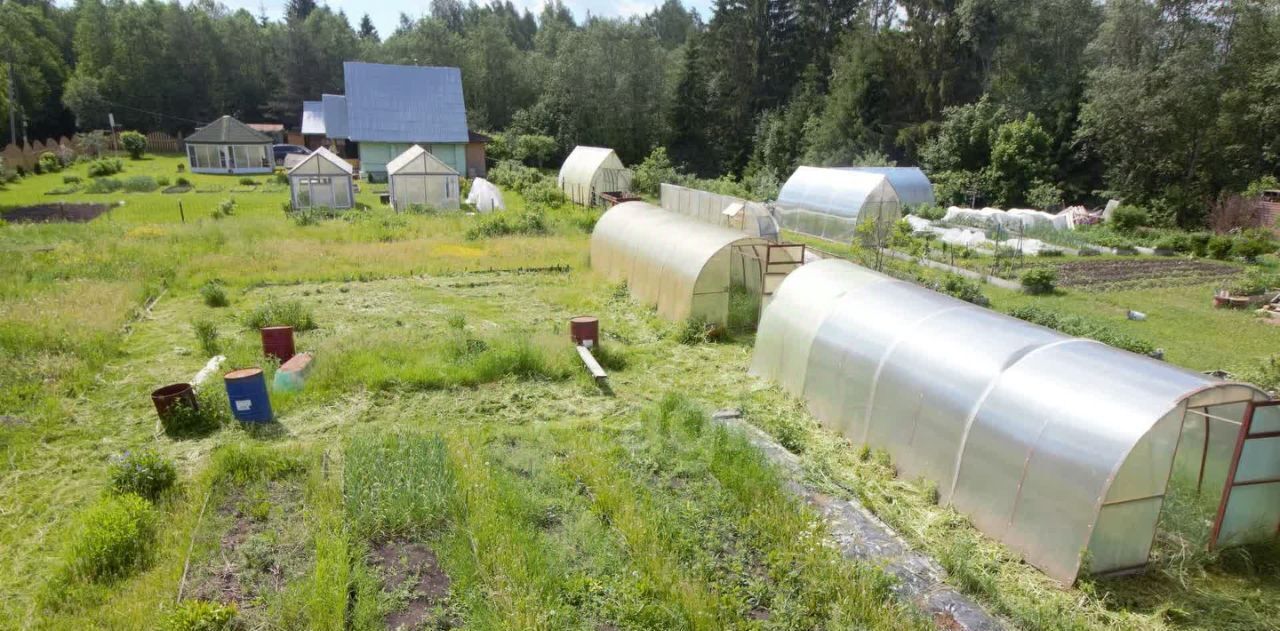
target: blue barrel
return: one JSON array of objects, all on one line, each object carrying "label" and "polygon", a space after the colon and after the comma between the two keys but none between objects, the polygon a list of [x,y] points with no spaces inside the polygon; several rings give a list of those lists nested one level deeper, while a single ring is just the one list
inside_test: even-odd
[{"label": "blue barrel", "polygon": [[272,420],[273,414],[263,371],[258,368],[244,368],[224,374],[224,382],[233,414],[236,419],[243,422],[268,422]]}]

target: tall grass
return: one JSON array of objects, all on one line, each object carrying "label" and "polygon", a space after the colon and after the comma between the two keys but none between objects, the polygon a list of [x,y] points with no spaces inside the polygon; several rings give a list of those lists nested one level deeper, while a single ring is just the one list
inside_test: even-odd
[{"label": "tall grass", "polygon": [[367,435],[352,439],[345,450],[344,485],[344,502],[347,524],[360,538],[384,540],[397,536],[424,536],[442,527],[446,521],[449,503],[457,491],[452,472],[448,467],[444,442],[439,437],[394,433],[380,436]]},{"label": "tall grass", "polygon": [[256,308],[245,315],[242,320],[245,327],[251,329],[258,329],[274,326],[291,326],[296,333],[311,330],[317,327],[311,309],[297,300],[278,301],[272,300]]},{"label": "tall grass", "polygon": [[384,331],[359,340],[341,340],[321,351],[332,359],[318,366],[309,383],[315,388],[347,388],[358,385],[378,389],[435,390],[492,383],[507,378],[556,381],[567,379],[576,373],[576,356],[566,342],[557,337],[554,341],[532,338],[523,332],[505,331],[486,337],[476,336],[464,326],[449,326],[442,332],[398,330]]}]

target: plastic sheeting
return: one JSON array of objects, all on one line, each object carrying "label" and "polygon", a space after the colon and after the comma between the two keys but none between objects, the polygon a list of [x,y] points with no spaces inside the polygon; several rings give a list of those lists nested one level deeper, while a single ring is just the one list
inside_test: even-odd
[{"label": "plastic sheeting", "polygon": [[1013,231],[1040,228],[1060,230],[1075,229],[1074,215],[1070,213],[1053,214],[1029,209],[1012,209],[1007,211],[990,207],[975,209],[953,206],[948,208],[943,221],[951,223],[961,223],[974,226],[985,227],[999,226]]},{"label": "plastic sheeting", "polygon": [[466,202],[476,208],[480,213],[488,213],[498,209],[505,209],[505,205],[500,188],[483,178],[477,178],[472,183]]},{"label": "plastic sheeting", "polygon": [[884,175],[845,169],[821,168],[803,166],[798,168],[781,188],[775,206],[779,222],[782,228],[833,241],[850,242],[856,238],[859,224],[877,220],[889,227],[901,217],[901,202],[895,190]]},{"label": "plastic sheeting", "polygon": [[612,149],[599,147],[577,146],[564,161],[558,177],[558,184],[567,196],[575,203],[588,206],[594,205],[600,201],[599,194],[609,192],[630,192],[632,176]]},{"label": "plastic sheeting", "polygon": [[932,183],[921,169],[917,167],[888,167],[852,166],[847,169],[883,175],[887,177],[898,195],[903,207],[912,207],[920,205],[933,205],[935,201]]},{"label": "plastic sheeting", "polygon": [[[1199,458],[1207,442],[1179,438],[1187,411],[1266,397],[1253,387],[1222,382],[1092,341],[1069,337],[839,260],[829,259],[805,265],[787,277],[765,310],[759,328],[751,373],[780,382],[785,389],[803,398],[818,419],[856,442],[887,449],[905,478],[922,476],[936,483],[941,501],[968,515],[981,530],[1017,551],[1051,577],[1068,584],[1075,579],[1087,550],[1093,572],[1129,570],[1146,564],[1176,454],[1185,451],[1194,464],[1191,475],[1221,476],[1229,464],[1220,457]],[[1227,522],[1272,524],[1271,533],[1243,528],[1233,543],[1273,536],[1280,510],[1274,503],[1255,516],[1242,502]],[[1257,459],[1280,467],[1280,448]]]},{"label": "plastic sheeting", "polygon": [[760,270],[744,270],[742,264],[752,259],[759,260],[759,251],[767,242],[727,228],[707,224],[685,216],[669,212],[645,202],[626,202],[615,206],[603,214],[596,224],[591,239],[591,265],[614,281],[626,281],[632,296],[641,303],[655,305],[660,316],[676,322],[699,317],[712,324],[726,324],[728,315],[730,285],[735,275],[754,276],[758,281]]},{"label": "plastic sheeting", "polygon": [[779,236],[778,224],[765,204],[695,189],[663,183],[660,188],[661,205],[665,210],[692,217],[706,223],[736,229],[751,236],[777,241]]}]

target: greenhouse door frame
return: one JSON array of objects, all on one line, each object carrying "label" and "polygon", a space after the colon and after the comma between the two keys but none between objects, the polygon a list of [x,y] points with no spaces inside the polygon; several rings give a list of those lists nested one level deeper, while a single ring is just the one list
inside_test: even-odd
[{"label": "greenhouse door frame", "polygon": [[[1248,401],[1237,438],[1222,496],[1213,525],[1208,547],[1211,551],[1222,544],[1221,540],[1224,521],[1228,515],[1229,504],[1234,491],[1241,487],[1280,484],[1280,476],[1275,476],[1245,480],[1241,481],[1237,479],[1242,457],[1249,441],[1280,439],[1280,430],[1276,430],[1253,433],[1252,429],[1255,412],[1261,408],[1280,406],[1280,400]],[[1275,532],[1280,534],[1280,520],[1277,521]]]}]

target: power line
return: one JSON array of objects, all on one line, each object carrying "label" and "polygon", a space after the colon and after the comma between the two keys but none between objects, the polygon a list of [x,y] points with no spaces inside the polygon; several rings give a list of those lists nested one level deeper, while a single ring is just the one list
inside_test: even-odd
[{"label": "power line", "polygon": [[195,120],[163,113],[135,107],[103,99],[102,102],[112,106],[130,110],[159,117],[169,118],[175,120],[191,123],[202,126],[207,124],[207,122]]}]

